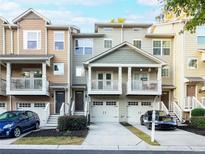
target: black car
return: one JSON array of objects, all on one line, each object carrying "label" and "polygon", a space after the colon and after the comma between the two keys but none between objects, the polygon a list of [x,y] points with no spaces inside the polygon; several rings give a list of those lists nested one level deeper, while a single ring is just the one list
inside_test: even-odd
[{"label": "black car", "polygon": [[[175,119],[168,114],[167,114],[163,111],[157,110],[155,113],[155,128],[158,129],[174,129],[172,130],[176,129],[177,125],[177,123],[176,119]],[[144,115],[143,114],[140,118],[141,125],[145,125],[148,129],[151,129],[152,125],[152,118],[153,110],[149,110],[151,111],[147,111]]]},{"label": "black car", "polygon": [[18,137],[24,132],[29,131],[27,130],[37,129],[39,128],[40,122],[39,116],[35,113],[31,111],[7,111],[9,112],[5,112],[1,114],[0,115],[0,137]]}]

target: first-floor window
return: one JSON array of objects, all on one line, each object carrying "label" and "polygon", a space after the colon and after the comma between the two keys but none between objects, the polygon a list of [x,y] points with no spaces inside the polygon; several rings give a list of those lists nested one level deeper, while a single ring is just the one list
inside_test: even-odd
[{"label": "first-floor window", "polygon": [[84,76],[85,73],[84,68],[83,66],[76,66],[76,77],[80,77]]},{"label": "first-floor window", "polygon": [[141,40],[133,40],[133,45],[138,48],[141,49]]},{"label": "first-floor window", "polygon": [[191,69],[197,69],[198,65],[198,61],[197,58],[192,58],[188,59],[188,68]]},{"label": "first-floor window", "polygon": [[64,75],[64,63],[54,63],[53,67],[54,73],[54,75]]},{"label": "first-floor window", "polygon": [[162,70],[162,77],[169,77],[169,68],[167,67],[163,67]]},{"label": "first-floor window", "polygon": [[110,39],[105,39],[104,42],[104,48],[112,48],[112,40]]}]

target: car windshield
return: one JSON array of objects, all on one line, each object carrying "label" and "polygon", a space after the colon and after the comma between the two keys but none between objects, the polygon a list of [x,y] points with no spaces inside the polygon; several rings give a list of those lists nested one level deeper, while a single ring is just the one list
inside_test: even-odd
[{"label": "car windshield", "polygon": [[7,113],[0,114],[0,120],[14,120],[18,118],[17,114],[16,113],[6,112]]}]

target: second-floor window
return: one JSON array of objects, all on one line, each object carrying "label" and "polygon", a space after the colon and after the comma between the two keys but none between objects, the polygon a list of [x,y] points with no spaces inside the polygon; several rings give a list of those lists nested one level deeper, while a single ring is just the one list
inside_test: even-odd
[{"label": "second-floor window", "polygon": [[75,42],[75,54],[78,55],[91,55],[93,50],[93,39],[76,39]]},{"label": "second-floor window", "polygon": [[171,47],[171,41],[167,40],[154,40],[153,43],[153,55],[157,55],[159,56],[166,55],[170,55]]},{"label": "second-floor window", "polygon": [[112,40],[110,39],[105,39],[104,42],[104,48],[112,48]]},{"label": "second-floor window", "polygon": [[39,30],[25,30],[23,34],[24,44],[24,49],[29,49],[33,50],[37,49],[35,50],[41,49],[41,31]]},{"label": "second-floor window", "polygon": [[199,26],[196,28],[197,42],[199,45],[204,45],[205,43],[205,26]]},{"label": "second-floor window", "polygon": [[53,65],[53,69],[54,75],[64,75],[64,63],[54,63]]},{"label": "second-floor window", "polygon": [[188,68],[191,69],[197,69],[198,65],[198,59],[196,58],[189,58],[188,61]]},{"label": "second-floor window", "polygon": [[54,32],[54,49],[57,50],[64,50],[64,32]]},{"label": "second-floor window", "polygon": [[141,49],[141,40],[133,40],[133,45],[138,48]]}]

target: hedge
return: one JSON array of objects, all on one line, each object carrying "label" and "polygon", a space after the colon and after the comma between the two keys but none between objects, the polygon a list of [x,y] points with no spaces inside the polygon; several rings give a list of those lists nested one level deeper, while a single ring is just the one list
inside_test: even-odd
[{"label": "hedge", "polygon": [[205,116],[192,116],[191,119],[191,126],[196,127],[194,128],[204,129],[205,127]]},{"label": "hedge", "polygon": [[87,120],[85,116],[78,116],[74,115],[76,116],[60,116],[58,119],[58,127],[59,131],[74,131],[83,130],[87,129]]},{"label": "hedge", "polygon": [[191,116],[205,116],[205,109],[201,108],[195,108],[197,109],[193,109],[191,113]]}]

